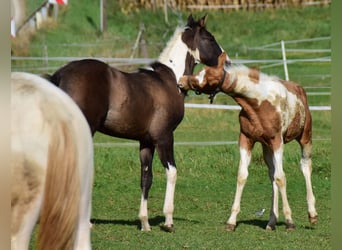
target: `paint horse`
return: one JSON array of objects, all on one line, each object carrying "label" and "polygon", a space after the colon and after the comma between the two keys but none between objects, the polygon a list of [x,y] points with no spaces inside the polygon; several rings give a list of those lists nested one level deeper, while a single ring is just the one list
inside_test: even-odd
[{"label": "paint horse", "polygon": [[239,115],[240,129],[239,141],[240,153],[240,159],[235,197],[230,216],[227,222],[226,229],[233,232],[236,227],[236,219],[240,209],[240,203],[243,190],[248,174],[248,169],[251,159],[251,152],[255,142],[261,142],[263,150],[263,156],[269,170],[269,174],[272,184],[272,204],[270,212],[270,218],[267,224],[266,230],[274,230],[278,216],[278,191],[280,191],[286,223],[286,228],[290,230],[295,228],[286,194],[286,180],[282,165],[283,151],[284,144],[293,140],[297,140],[301,147],[301,170],[304,176],[306,184],[307,198],[309,221],[313,224],[317,224],[317,213],[315,207],[315,199],[312,189],[311,180],[312,164],[311,160],[312,146],[312,123],[305,90],[296,83],[282,80],[262,73],[257,70],[243,66],[236,66],[225,69],[224,62],[225,55],[222,53],[217,67],[205,67],[197,76],[184,76],[180,78],[179,85],[186,90],[191,89],[213,95],[220,91],[229,95],[240,105],[242,109]]},{"label": "paint horse", "polygon": [[11,169],[12,180],[11,191],[11,241],[12,249],[29,249],[30,238],[35,225],[39,218],[39,230],[37,239],[40,249],[91,249],[90,240],[90,223],[93,167],[93,149],[91,133],[88,125],[81,111],[71,98],[61,90],[39,76],[27,73],[11,73],[11,152],[12,156]]},{"label": "paint horse", "polygon": [[[87,119],[93,134],[98,131],[111,136],[136,140],[140,142],[141,182],[142,194],[139,215],[141,223],[141,230],[147,231],[151,229],[148,220],[147,202],[150,188],[152,184],[152,164],[154,153],[156,148],[162,164],[165,169],[167,179],[165,199],[163,209],[165,217],[165,223],[162,227],[163,230],[173,232],[174,195],[177,173],[173,147],[174,141],[173,132],[182,120],[184,115],[184,93],[180,91],[177,85],[178,79],[184,74],[192,74],[196,63],[201,62],[207,65],[213,66],[217,65],[218,58],[223,51],[214,38],[205,28],[206,15],[196,22],[190,14],[186,27],[177,29],[157,61],[137,72],[127,73],[111,67],[101,61],[89,59],[71,62],[58,70],[48,79],[69,94],[79,106]],[[227,56],[226,61],[230,63]]]}]

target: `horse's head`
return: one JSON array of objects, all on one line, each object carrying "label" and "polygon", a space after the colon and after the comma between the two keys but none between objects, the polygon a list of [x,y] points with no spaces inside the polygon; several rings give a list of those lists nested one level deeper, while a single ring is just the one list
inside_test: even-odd
[{"label": "horse's head", "polygon": [[207,94],[213,94],[218,91],[219,91],[221,86],[225,80],[226,74],[227,74],[224,68],[226,61],[227,56],[225,52],[222,52],[218,58],[217,66],[210,67],[206,66],[196,75],[185,75],[180,78],[178,85],[183,91],[192,90]]},{"label": "horse's head", "polygon": [[[202,63],[209,66],[216,66],[218,63],[218,59],[223,51],[222,47],[219,45],[213,35],[207,30],[205,26],[207,15],[204,16],[197,21],[196,22],[193,18],[191,13],[188,18],[188,22],[182,35],[182,40],[187,46],[189,50],[190,55],[194,58],[195,63]],[[226,53],[225,63],[227,66],[231,64],[231,61]],[[192,72],[185,72],[185,74],[192,74]]]}]

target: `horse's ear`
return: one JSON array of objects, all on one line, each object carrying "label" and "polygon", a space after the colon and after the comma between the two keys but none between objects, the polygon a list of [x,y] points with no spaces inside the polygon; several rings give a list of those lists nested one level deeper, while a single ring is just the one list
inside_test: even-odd
[{"label": "horse's ear", "polygon": [[201,27],[205,27],[207,16],[207,14],[205,14],[199,21],[199,23]]},{"label": "horse's ear", "polygon": [[188,24],[195,22],[194,21],[194,20],[191,12],[187,19]]}]

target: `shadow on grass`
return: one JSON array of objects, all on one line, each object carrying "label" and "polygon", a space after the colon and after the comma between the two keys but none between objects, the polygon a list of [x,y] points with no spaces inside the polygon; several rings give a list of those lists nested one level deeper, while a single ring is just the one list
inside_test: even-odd
[{"label": "shadow on grass", "polygon": [[[251,219],[252,220],[247,220],[239,221],[238,220],[236,229],[237,228],[239,227],[239,224],[244,224],[253,226],[263,228],[261,229],[266,229],[267,224],[268,222],[267,220]],[[308,230],[313,230],[316,228],[313,226],[296,226],[296,228],[298,228]],[[282,226],[286,227],[286,223],[281,221],[276,223],[276,228],[278,227],[282,227]]]},{"label": "shadow on grass", "polygon": [[[239,225],[239,224],[243,224],[250,225],[264,229],[266,228],[268,221],[269,220],[250,219],[252,220],[248,220],[238,221],[237,224],[237,229]],[[287,225],[283,222],[277,222],[276,225],[276,227],[282,226],[286,226]]]},{"label": "shadow on grass", "polygon": [[[100,224],[104,225],[108,224],[121,225],[136,226],[136,228],[140,230],[141,228],[141,224],[140,220],[137,219],[133,220],[117,220],[103,219],[93,218],[92,220],[91,218],[91,223],[97,225],[95,224]],[[149,218],[149,222],[152,227],[159,226],[160,228],[163,223],[164,223],[165,217],[161,216],[154,216],[156,217]],[[200,222],[198,221],[180,218],[174,218],[175,221],[186,221],[194,224],[198,224]]]}]

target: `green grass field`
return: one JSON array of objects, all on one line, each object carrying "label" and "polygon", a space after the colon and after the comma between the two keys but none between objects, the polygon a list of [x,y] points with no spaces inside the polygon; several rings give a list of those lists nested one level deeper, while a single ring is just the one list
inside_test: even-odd
[{"label": "green grass field", "polygon": [[[163,223],[162,207],[165,189],[165,174],[157,156],[154,161],[154,182],[150,193],[149,214],[153,228],[149,233],[139,231],[140,223],[137,216],[140,199],[140,175],[138,145],[123,140],[111,138],[97,134],[95,138],[96,143],[95,150],[95,178],[92,222],[96,223],[92,231],[93,249],[184,249],[313,249],[330,249],[331,232],[330,201],[330,158],[331,144],[329,133],[329,112],[313,113],[314,120],[318,123],[314,127],[313,167],[312,179],[319,219],[318,225],[312,227],[307,220],[307,216],[304,179],[299,168],[300,150],[296,142],[286,144],[284,158],[284,168],[287,176],[288,196],[297,228],[294,232],[285,232],[284,215],[280,215],[277,231],[269,232],[263,230],[267,223],[271,199],[271,187],[266,168],[262,159],[261,147],[258,143],[254,149],[249,178],[244,191],[236,232],[230,234],[223,229],[229,214],[234,196],[239,155],[237,145],[181,145],[177,142],[233,141],[238,138],[237,111],[203,110],[186,109],[185,118],[175,133],[175,156],[178,168],[178,176],[175,199],[175,235],[160,231],[159,224]],[[100,141],[126,142],[126,146],[119,144],[115,147],[101,147]],[[263,208],[267,210],[262,217],[255,216],[255,212]]]},{"label": "green grass field", "polygon": [[[226,232],[224,228],[234,197],[239,156],[237,141],[239,130],[238,111],[199,109],[186,109],[185,116],[182,122],[175,132],[175,157],[178,169],[178,178],[176,187],[174,220],[176,232],[171,234],[160,230],[159,226],[164,220],[162,210],[165,188],[165,174],[156,153],[154,161],[154,181],[150,192],[149,207],[149,214],[152,232],[140,232],[139,227],[138,212],[140,201],[140,169],[138,143],[131,141],[110,137],[97,133],[94,138],[95,146],[95,172],[92,219],[94,226],[92,230],[92,249],[277,249],[331,249],[331,164],[331,111],[312,111],[313,121],[313,167],[312,180],[319,220],[317,226],[311,226],[307,220],[306,196],[304,179],[299,167],[300,147],[294,142],[286,144],[284,156],[284,168],[287,178],[287,189],[289,201],[297,228],[292,232],[286,232],[280,203],[280,217],[275,232],[264,231],[267,222],[271,203],[271,186],[266,167],[262,159],[261,147],[258,143],[254,150],[247,183],[243,194],[236,232]],[[135,40],[140,22],[144,22],[146,29],[144,36],[148,43],[148,52],[150,57],[157,57],[172,33],[178,21],[178,16],[171,12],[169,26],[162,22],[163,14],[157,11],[152,13],[142,11],[125,16],[119,12],[115,4],[109,6],[108,29],[106,34],[99,36],[96,30],[85,21],[87,16],[98,22],[97,1],[84,0],[82,5],[75,1],[70,1],[70,5],[61,14],[58,26],[48,28],[35,35],[30,45],[29,56],[42,56],[42,48],[46,44],[48,56],[69,56],[118,57],[129,56],[130,49]],[[261,12],[233,12],[229,13],[209,12],[207,27],[233,59],[260,59],[281,58],[281,53],[253,51],[248,48],[285,40],[330,36],[330,8],[307,7],[309,8],[269,10]],[[297,63],[289,65],[290,78],[301,83],[304,87],[324,87],[324,90],[308,88],[308,92],[330,91],[331,82],[330,71],[330,63]],[[315,106],[330,105],[330,95],[309,95],[309,104]],[[293,48],[330,48],[330,40],[321,42],[289,46]],[[102,44],[107,41],[109,46],[88,47],[58,46],[59,42],[75,44],[84,42]],[[191,103],[208,103],[207,96],[190,93],[185,102]],[[215,100],[215,104],[235,104],[227,95],[219,94]],[[275,74],[284,77],[282,66],[262,69],[264,73]],[[311,54],[291,53],[290,58],[304,58],[327,56],[327,54]],[[23,62],[15,61],[12,68],[28,67]],[[254,213],[262,208],[267,209],[261,218]],[[208,142],[234,142],[231,144],[207,145]],[[112,142],[111,147],[105,147],[103,143]],[[181,13],[184,22],[188,13]],[[198,18],[205,12],[194,13]],[[50,67],[61,63],[49,62]]]}]

